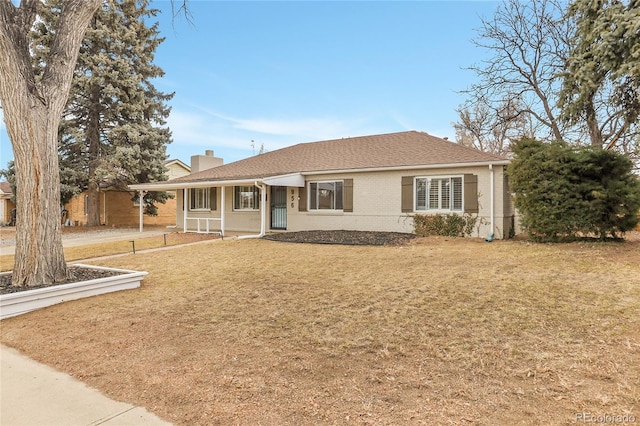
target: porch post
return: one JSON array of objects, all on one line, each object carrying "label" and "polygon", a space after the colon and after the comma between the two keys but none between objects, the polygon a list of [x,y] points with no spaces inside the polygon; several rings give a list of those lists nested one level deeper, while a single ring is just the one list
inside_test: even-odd
[{"label": "porch post", "polygon": [[224,237],[225,231],[225,202],[226,198],[225,191],[226,187],[222,186],[221,189],[221,213],[220,217],[221,217],[220,223],[221,231],[221,236]]},{"label": "porch post", "polygon": [[[143,202],[145,191],[140,191],[139,194],[139,232],[143,233]],[[106,222],[106,216],[105,218],[105,224]]]},{"label": "porch post", "polygon": [[263,183],[259,188],[260,188],[261,194],[261,227],[260,236],[264,236],[266,232],[266,218],[267,206],[266,193],[267,185]]},{"label": "porch post", "polygon": [[188,195],[188,190],[187,188],[183,188],[183,232],[186,233],[187,231],[187,215]]}]

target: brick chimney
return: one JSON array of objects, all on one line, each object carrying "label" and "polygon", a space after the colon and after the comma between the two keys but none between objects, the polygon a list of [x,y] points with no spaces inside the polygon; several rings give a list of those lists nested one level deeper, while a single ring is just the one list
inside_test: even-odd
[{"label": "brick chimney", "polygon": [[195,155],[191,156],[191,173],[194,173],[205,170],[222,165],[224,159],[214,156],[214,150],[206,150],[204,155]]}]

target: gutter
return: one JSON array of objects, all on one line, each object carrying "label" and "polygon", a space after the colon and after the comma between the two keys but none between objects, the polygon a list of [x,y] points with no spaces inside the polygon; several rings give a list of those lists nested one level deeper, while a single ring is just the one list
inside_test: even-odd
[{"label": "gutter", "polygon": [[305,176],[329,174],[348,173],[370,172],[387,171],[394,171],[428,169],[451,168],[486,167],[484,166],[502,165],[506,165],[510,164],[510,160],[495,160],[497,161],[470,163],[450,163],[444,164],[422,165],[400,166],[365,168],[342,169],[313,171],[306,171],[300,172]]},{"label": "gutter", "polygon": [[137,184],[129,185],[130,190],[164,191],[167,190],[173,190],[189,188],[205,188],[215,186],[231,186],[250,185],[255,183],[256,179],[261,180],[263,178],[250,178],[252,179],[230,180],[204,181],[169,183],[165,183],[161,182],[144,184]]}]

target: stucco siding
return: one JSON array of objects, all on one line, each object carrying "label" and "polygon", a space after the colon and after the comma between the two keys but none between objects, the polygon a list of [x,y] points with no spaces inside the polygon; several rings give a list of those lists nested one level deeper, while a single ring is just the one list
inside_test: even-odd
[{"label": "stucco siding", "polygon": [[[233,187],[224,188],[226,192],[225,211],[225,221],[226,229],[230,231],[259,232],[261,225],[261,215],[260,211],[256,210],[251,211],[247,210],[241,210],[235,211],[233,208]],[[270,203],[267,200],[267,209]]]},{"label": "stucco siding", "polygon": [[[341,180],[347,178],[353,178],[353,212],[331,211],[313,211],[299,212],[297,205],[288,208],[288,217],[287,230],[293,231],[318,229],[323,230],[337,229],[360,230],[374,230],[404,232],[413,232],[413,215],[417,213],[424,214],[434,214],[427,211],[407,213],[401,212],[401,184],[403,176],[428,177],[462,176],[466,174],[474,174],[478,176],[478,223],[472,236],[485,237],[491,233],[491,172],[488,167],[468,167],[441,169],[419,169],[407,171],[369,172],[345,174],[332,174],[307,176],[307,182]],[[511,222],[510,206],[503,207],[505,187],[503,167],[494,167],[494,233],[496,238],[505,238],[508,234],[508,226]],[[302,199],[297,202],[308,202]],[[296,196],[300,190],[296,188]]]},{"label": "stucco siding", "polygon": [[[512,221],[513,211],[508,184],[502,166],[493,168],[494,189],[493,231],[491,227],[491,171],[488,166],[480,167],[464,167],[441,169],[425,169],[329,174],[306,176],[307,187],[310,182],[353,180],[353,212],[338,210],[310,210],[308,203],[308,190],[306,197],[301,197],[301,188],[287,187],[287,210],[286,231],[323,230],[373,230],[397,232],[413,232],[413,214],[434,214],[428,211],[415,212],[402,212],[402,178],[407,176],[416,177],[440,177],[477,175],[478,213],[471,214],[478,217],[477,224],[472,236],[485,238],[493,232],[496,239],[508,237]],[[233,187],[225,187],[225,232],[249,232],[256,233],[260,232],[261,218],[260,211],[233,211]],[[189,218],[220,218],[221,198],[220,188],[217,192],[216,211],[187,211]],[[177,226],[181,229],[183,225],[182,191],[177,192]],[[270,229],[270,211],[269,188],[267,188],[266,219],[266,231]],[[211,229],[219,230],[220,220],[212,222]],[[189,221],[188,230],[195,230],[196,221]],[[300,211],[301,202],[305,208]]]},{"label": "stucco siding", "polygon": [[[249,211],[241,210],[236,212],[233,208],[233,187],[225,187],[225,231],[230,232],[252,232],[259,233],[261,224],[260,210]],[[221,222],[222,194],[222,188],[218,188],[216,192],[216,209],[207,211],[202,210],[198,211],[187,210],[187,217],[194,220],[188,220],[187,227],[188,232],[197,230],[197,223],[196,218],[209,219],[217,219],[210,221],[210,230],[219,231]],[[183,191],[178,191],[177,196],[177,228],[183,230],[184,226],[184,216]],[[203,230],[204,221],[201,221],[201,230]]]},{"label": "stucco siding", "polygon": [[[307,182],[320,181],[338,181],[347,178],[353,179],[353,212],[319,210],[302,212],[298,211],[297,204],[294,209],[288,206],[287,229],[292,231],[309,230],[330,230],[334,229],[357,230],[370,230],[412,232],[412,220],[401,213],[401,188],[400,184],[401,176],[398,172],[369,172],[371,173],[333,174],[310,176],[306,178]],[[308,203],[307,199],[301,199],[297,202]]]}]

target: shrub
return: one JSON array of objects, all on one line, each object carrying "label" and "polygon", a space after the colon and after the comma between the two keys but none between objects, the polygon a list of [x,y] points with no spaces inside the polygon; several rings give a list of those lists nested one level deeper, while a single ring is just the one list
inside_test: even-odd
[{"label": "shrub", "polygon": [[414,233],[419,236],[466,236],[472,233],[477,221],[477,216],[472,216],[468,214],[461,215],[453,214],[437,214],[433,215],[413,215],[414,229]]},{"label": "shrub", "polygon": [[508,170],[511,186],[515,193],[515,205],[521,214],[523,227],[534,240],[543,241],[571,240],[581,236],[594,235],[604,239],[609,235],[615,237],[634,228],[638,222],[638,211],[640,207],[640,180],[632,173],[633,164],[627,157],[614,152],[591,148],[576,148],[560,142],[548,143],[525,139],[513,145],[515,157]]}]

